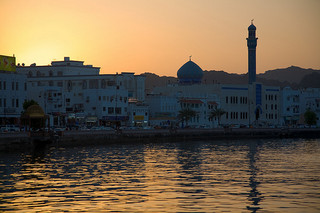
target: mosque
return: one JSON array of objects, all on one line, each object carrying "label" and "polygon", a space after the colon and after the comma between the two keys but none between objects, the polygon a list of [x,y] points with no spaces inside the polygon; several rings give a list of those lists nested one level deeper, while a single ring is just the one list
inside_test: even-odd
[{"label": "mosque", "polygon": [[146,101],[150,106],[150,123],[153,125],[163,125],[167,123],[174,122],[180,110],[187,108],[194,110],[196,114],[189,123],[192,126],[199,126],[216,127],[218,124],[218,119],[209,119],[212,110],[217,109],[221,109],[226,112],[221,118],[221,125],[267,126],[280,124],[280,105],[281,101],[280,94],[280,87],[266,86],[256,82],[256,49],[257,45],[256,28],[251,21],[251,25],[248,28],[248,36],[247,40],[248,54],[248,84],[243,85],[223,84],[202,84],[203,72],[199,65],[192,61],[190,56],[188,61],[177,71],[178,80],[178,84],[155,88],[152,94],[147,94]]}]

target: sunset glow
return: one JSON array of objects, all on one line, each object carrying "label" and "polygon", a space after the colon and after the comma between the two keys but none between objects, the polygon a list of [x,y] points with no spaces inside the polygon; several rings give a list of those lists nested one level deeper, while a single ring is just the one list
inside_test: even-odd
[{"label": "sunset glow", "polygon": [[58,0],[54,1],[44,0],[1,0],[0,4],[1,34],[0,42],[1,50],[0,55],[15,55],[17,63],[48,65],[54,60],[62,60],[67,55],[73,60],[80,60],[101,68],[101,74],[129,71],[137,73],[151,72],[159,75],[176,76],[177,71],[192,55],[192,59],[204,70],[223,70],[230,73],[247,73],[247,48],[246,44],[247,30],[252,18],[257,29],[258,44],[257,49],[257,74],[272,69],[288,67],[292,65],[308,68],[320,69],[320,1],[316,0],[272,0],[268,1],[232,0],[228,1],[218,0],[103,0]]}]

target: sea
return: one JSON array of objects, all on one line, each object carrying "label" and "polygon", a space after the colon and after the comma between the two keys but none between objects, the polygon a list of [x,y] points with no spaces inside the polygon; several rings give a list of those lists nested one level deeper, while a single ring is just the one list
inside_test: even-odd
[{"label": "sea", "polygon": [[247,140],[209,140],[166,142],[147,141],[128,143],[98,144],[66,146],[58,145],[36,146],[32,149],[4,151],[0,152],[0,212],[273,212],[320,212],[320,139],[257,139]]}]

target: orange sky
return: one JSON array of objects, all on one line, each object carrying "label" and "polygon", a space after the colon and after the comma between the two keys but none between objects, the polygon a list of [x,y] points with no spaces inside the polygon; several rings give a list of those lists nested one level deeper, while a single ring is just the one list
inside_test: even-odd
[{"label": "orange sky", "polygon": [[66,55],[75,60],[81,60],[88,64],[101,67],[101,73],[112,73],[128,71],[138,73],[151,72],[160,75],[176,76],[177,70],[192,56],[192,60],[198,64],[203,70],[223,70],[230,73],[247,73],[247,48],[246,43],[247,29],[250,24],[250,20],[254,18],[254,23],[257,28],[258,43],[257,50],[257,73],[276,68],[284,68],[292,65],[308,68],[320,69],[320,0],[174,0],[0,0],[0,18],[1,22],[0,55],[11,55],[15,54],[17,63],[44,65],[50,64],[52,60],[62,60]]}]

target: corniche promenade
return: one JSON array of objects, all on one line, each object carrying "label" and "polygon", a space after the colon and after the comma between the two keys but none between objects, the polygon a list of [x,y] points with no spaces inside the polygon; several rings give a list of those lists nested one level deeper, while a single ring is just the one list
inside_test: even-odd
[{"label": "corniche promenade", "polygon": [[69,146],[75,146],[99,144],[124,143],[153,142],[168,142],[206,140],[227,140],[256,139],[279,138],[320,138],[320,128],[268,128],[217,128],[213,129],[143,129],[114,131],[114,130],[82,131],[65,131],[52,134],[38,133],[31,136],[29,132],[7,133],[0,134],[0,150],[8,150],[23,149],[37,145],[41,145],[52,144],[60,147]]}]

